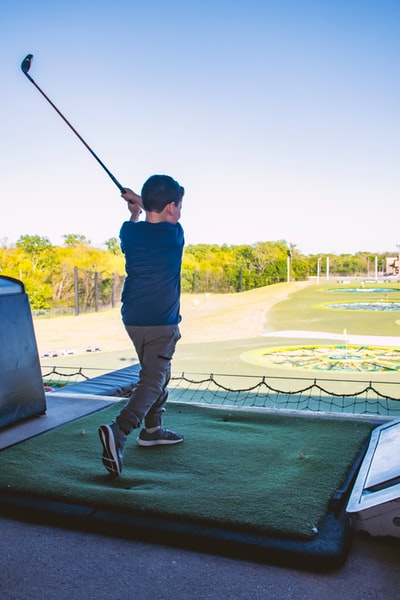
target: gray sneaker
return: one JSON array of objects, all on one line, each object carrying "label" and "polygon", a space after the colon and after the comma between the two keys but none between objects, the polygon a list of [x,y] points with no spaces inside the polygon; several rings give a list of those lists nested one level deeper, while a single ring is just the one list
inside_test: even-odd
[{"label": "gray sneaker", "polygon": [[140,433],[137,439],[138,444],[142,446],[169,445],[175,444],[183,442],[184,437],[181,435],[166,429],[161,428],[152,433],[148,433],[144,428]]},{"label": "gray sneaker", "polygon": [[99,427],[99,434],[100,440],[103,446],[103,451],[102,460],[103,464],[109,473],[114,476],[119,476],[122,470],[123,450],[126,439],[126,435],[122,432],[117,423],[113,423],[110,425],[103,425]]}]

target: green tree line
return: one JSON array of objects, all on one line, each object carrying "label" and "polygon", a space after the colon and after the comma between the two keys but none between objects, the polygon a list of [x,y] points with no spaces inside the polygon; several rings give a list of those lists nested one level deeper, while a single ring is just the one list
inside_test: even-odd
[{"label": "green tree line", "polygon": [[[117,238],[106,240],[104,248],[93,247],[84,235],[76,234],[65,234],[63,246],[54,246],[48,238],[37,235],[22,235],[13,246],[5,241],[0,243],[0,273],[23,281],[33,310],[57,309],[61,311],[70,310],[78,304],[82,310],[92,310],[102,306],[108,306],[119,300],[124,278],[124,260]],[[212,292],[217,293],[238,292],[289,280],[304,280],[311,276],[326,276],[327,268],[332,276],[373,276],[377,260],[380,274],[384,268],[386,253],[376,257],[363,251],[354,255],[307,256],[300,253],[295,246],[282,241],[261,242],[251,245],[227,245],[205,244],[189,245],[185,248],[182,266],[182,291],[195,293]]]}]

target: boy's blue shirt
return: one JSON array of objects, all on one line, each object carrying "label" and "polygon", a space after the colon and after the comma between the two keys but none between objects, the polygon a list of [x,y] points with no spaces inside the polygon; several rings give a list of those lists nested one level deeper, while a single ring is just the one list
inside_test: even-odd
[{"label": "boy's blue shirt", "polygon": [[184,234],[182,226],[178,223],[174,224],[166,222],[156,223],[127,221],[123,223],[120,232],[121,249],[125,256],[126,264],[126,277],[122,293],[122,318],[125,325],[144,326],[175,325],[181,321],[180,310],[180,288],[182,256],[184,244]]}]

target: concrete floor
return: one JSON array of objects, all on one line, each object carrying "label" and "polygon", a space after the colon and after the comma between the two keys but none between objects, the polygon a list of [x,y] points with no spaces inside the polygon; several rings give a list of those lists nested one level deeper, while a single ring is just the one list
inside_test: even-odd
[{"label": "concrete floor", "polygon": [[358,534],[354,540],[352,550],[346,564],[339,570],[327,573],[312,573],[171,548],[34,524],[29,524],[0,518],[0,549],[1,553],[0,600],[154,600],[222,600],[263,600],[267,598],[278,600],[334,600],[341,598],[348,600],[383,600],[399,598],[400,576],[400,545],[395,538],[372,538],[365,534]]}]

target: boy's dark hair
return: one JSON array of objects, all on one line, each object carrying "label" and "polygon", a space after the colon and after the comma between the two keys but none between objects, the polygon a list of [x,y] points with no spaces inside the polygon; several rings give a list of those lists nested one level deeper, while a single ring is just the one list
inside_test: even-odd
[{"label": "boy's dark hair", "polygon": [[184,188],[176,181],[172,177],[165,175],[153,175],[147,179],[142,188],[141,192],[142,202],[145,210],[152,212],[162,212],[166,206],[172,202],[178,206],[184,195]]}]

